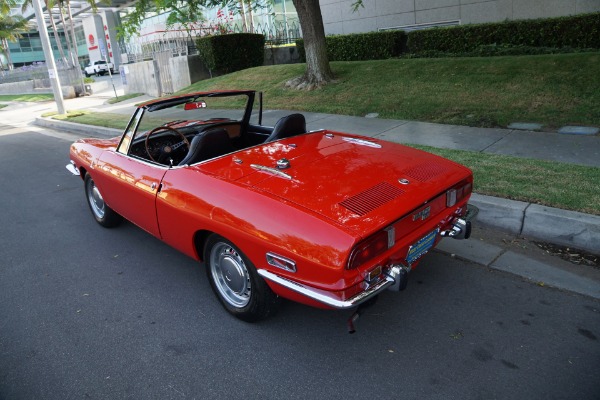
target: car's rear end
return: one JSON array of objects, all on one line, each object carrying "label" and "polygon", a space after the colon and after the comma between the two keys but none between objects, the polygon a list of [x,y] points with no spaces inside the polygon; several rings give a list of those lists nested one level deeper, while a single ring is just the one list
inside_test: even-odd
[{"label": "car's rear end", "polygon": [[[354,238],[354,245],[349,247],[343,260],[334,266],[325,256],[322,260],[302,259],[302,249],[290,245],[283,253],[272,252],[263,265],[257,264],[259,274],[268,281],[274,291],[286,297],[308,304],[334,308],[349,308],[362,303],[387,288],[400,290],[405,287],[409,271],[445,236],[457,239],[467,238],[470,232],[470,223],[464,219],[473,183],[472,173],[469,169],[446,159],[402,145],[329,131],[320,131],[253,148],[236,154],[232,162],[236,163],[236,174],[232,174],[228,159],[223,161],[223,170],[238,183],[277,198],[296,208],[330,223]],[[326,248],[328,242],[316,242],[309,245]],[[271,247],[286,248],[286,243],[273,243]],[[218,174],[218,163],[211,168]]]}]

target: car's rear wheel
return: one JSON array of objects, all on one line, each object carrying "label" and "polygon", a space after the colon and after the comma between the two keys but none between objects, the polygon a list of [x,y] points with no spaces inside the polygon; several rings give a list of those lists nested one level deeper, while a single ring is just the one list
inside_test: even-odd
[{"label": "car's rear wheel", "polygon": [[220,236],[212,234],[207,240],[204,251],[204,258],[207,274],[212,288],[222,304],[227,311],[238,318],[248,322],[253,322],[266,318],[276,310],[277,304],[277,297],[262,278],[258,274],[255,267],[243,253],[229,241]]},{"label": "car's rear wheel", "polygon": [[100,191],[89,174],[86,174],[84,181],[85,192],[87,201],[91,211],[96,221],[101,225],[108,228],[117,226],[121,223],[122,217],[110,208],[105,202]]}]

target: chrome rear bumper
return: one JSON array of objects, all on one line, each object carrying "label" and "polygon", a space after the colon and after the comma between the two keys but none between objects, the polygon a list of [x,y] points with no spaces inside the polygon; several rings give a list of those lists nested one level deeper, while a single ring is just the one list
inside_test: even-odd
[{"label": "chrome rear bumper", "polygon": [[257,272],[264,278],[305,296],[334,308],[341,309],[345,309],[354,307],[368,300],[394,284],[394,279],[386,276],[385,279],[363,291],[350,299],[344,300],[337,299],[330,293],[324,290],[313,288],[280,276],[263,269],[261,269]]},{"label": "chrome rear bumper", "polygon": [[403,289],[406,285],[406,280],[408,275],[403,266],[392,266],[386,269],[382,280],[368,287],[363,291],[352,297],[346,300],[340,300],[327,291],[307,286],[278,275],[264,269],[259,269],[258,273],[264,278],[305,296],[334,308],[339,309],[348,309],[359,305],[378,295],[383,291],[387,289],[398,291]]}]

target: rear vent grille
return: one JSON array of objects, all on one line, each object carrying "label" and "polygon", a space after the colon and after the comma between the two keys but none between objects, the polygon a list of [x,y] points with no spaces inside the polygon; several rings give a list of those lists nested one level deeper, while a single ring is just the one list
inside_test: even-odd
[{"label": "rear vent grille", "polygon": [[404,172],[405,175],[417,181],[426,182],[432,179],[443,172],[444,172],[445,168],[439,164],[431,163],[422,164],[412,168]]},{"label": "rear vent grille", "polygon": [[362,216],[393,200],[403,194],[404,190],[385,182],[383,182],[363,192],[349,198],[343,201],[339,204],[357,215]]}]

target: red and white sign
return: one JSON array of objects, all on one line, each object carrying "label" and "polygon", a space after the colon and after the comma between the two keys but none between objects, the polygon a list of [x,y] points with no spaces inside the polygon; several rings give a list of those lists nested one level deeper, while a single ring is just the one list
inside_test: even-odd
[{"label": "red and white sign", "polygon": [[94,50],[98,48],[98,47],[95,43],[95,39],[93,35],[94,34],[89,34],[88,39],[88,41],[90,45],[88,48],[88,50]]}]

